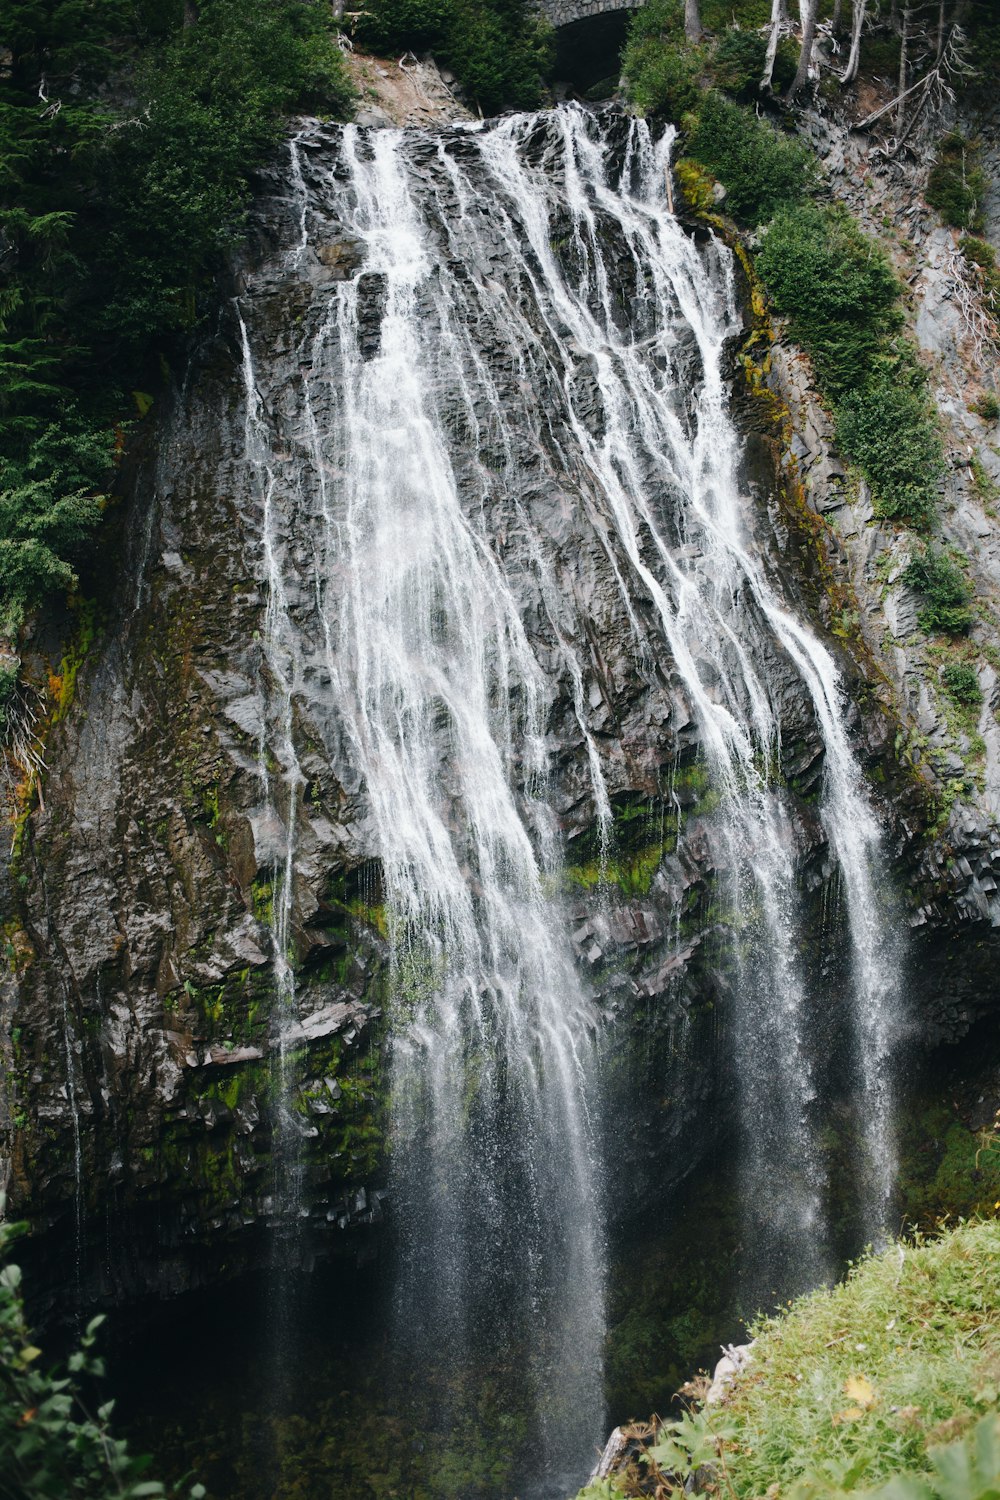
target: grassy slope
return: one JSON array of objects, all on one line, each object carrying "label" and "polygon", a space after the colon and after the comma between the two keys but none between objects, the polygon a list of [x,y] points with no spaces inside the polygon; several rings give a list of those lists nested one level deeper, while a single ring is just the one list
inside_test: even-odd
[{"label": "grassy slope", "polygon": [[863,1460],[857,1481],[869,1485],[902,1470],[925,1468],[927,1446],[958,1437],[978,1416],[997,1407],[1000,1382],[1000,1221],[964,1225],[937,1239],[912,1246],[899,1245],[856,1266],[845,1283],[801,1299],[785,1314],[762,1324],[754,1350],[754,1371],[739,1383],[728,1408],[739,1430],[730,1468],[737,1495],[763,1494],[774,1481],[783,1487],[805,1474],[825,1472],[838,1483]]},{"label": "grassy slope", "polygon": [[[675,1493],[687,1473],[696,1472],[698,1492],[775,1500],[868,1491],[893,1479],[885,1500],[907,1500],[940,1494],[950,1500],[995,1500],[1000,1494],[1000,1438],[995,1423],[1000,1404],[1000,1221],[964,1223],[934,1239],[894,1247],[855,1266],[844,1283],[800,1298],[784,1312],[757,1325],[752,1365],[737,1382],[725,1405],[662,1427],[650,1447],[654,1463],[640,1462],[608,1484],[589,1487],[586,1497]],[[937,1481],[942,1445],[949,1445],[944,1464],[960,1473],[948,1489]],[[972,1460],[977,1443],[991,1450],[982,1465],[997,1472],[978,1477]],[[719,1450],[710,1469],[697,1467]],[[658,1467],[661,1487],[650,1476]]]}]

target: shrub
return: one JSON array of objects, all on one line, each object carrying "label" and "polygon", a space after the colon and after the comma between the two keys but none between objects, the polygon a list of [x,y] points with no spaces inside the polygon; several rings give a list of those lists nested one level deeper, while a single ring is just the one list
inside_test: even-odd
[{"label": "shrub", "polygon": [[200,292],[210,290],[219,255],[240,235],[250,195],[249,173],[282,133],[282,113],[296,106],[322,106],[344,115],[352,97],[340,53],[318,7],[291,0],[217,0],[203,9],[196,26],[181,30],[140,75],[139,89],[146,106],[145,116],[114,133],[107,162],[111,218],[102,259],[110,293],[96,318],[99,332],[135,346],[161,330],[186,328],[195,320]]},{"label": "shrub", "polygon": [[972,270],[981,292],[995,312],[1000,311],[1000,269],[997,264],[996,251],[990,243],[975,236],[966,234],[962,236],[960,247],[966,261]]},{"label": "shrub", "polygon": [[727,206],[733,216],[748,224],[761,224],[770,219],[781,206],[801,200],[814,178],[813,158],[807,147],[756,117],[751,111],[712,92],[705,97],[687,152],[717,176],[727,190]]},{"label": "shrub", "polygon": [[982,704],[983,696],[976,670],[970,663],[962,662],[946,664],[941,672],[941,679],[946,690],[955,702],[963,706],[974,707]]},{"label": "shrub", "polygon": [[651,39],[665,43],[672,42],[676,45],[683,45],[684,34],[683,17],[683,0],[649,0],[630,19],[628,31],[628,43]]},{"label": "shrub", "polygon": [[690,51],[665,47],[653,38],[647,38],[627,48],[622,62],[628,84],[629,99],[647,116],[659,115],[675,120],[696,107],[700,91],[700,69],[697,56]]},{"label": "shrub", "polygon": [[[24,1314],[20,1269],[7,1263],[0,1273],[0,1372],[0,1491],[19,1500],[65,1500],[69,1495],[91,1500],[138,1500],[139,1496],[168,1500],[166,1487],[145,1477],[150,1460],[130,1453],[126,1441],[114,1438],[109,1428],[114,1402],[105,1403],[91,1416],[83,1402],[78,1376],[92,1383],[105,1375],[103,1360],[94,1352],[97,1331],[103,1320],[100,1316],[90,1322],[77,1350],[69,1356],[67,1374],[58,1376],[40,1367],[41,1352],[32,1339]],[[0,1254],[5,1255],[17,1227],[0,1222]],[[198,1484],[187,1491],[191,1500],[200,1500],[206,1491]]]},{"label": "shrub", "polygon": [[930,172],[925,196],[929,204],[936,209],[947,224],[971,231],[981,230],[983,226],[982,205],[987,188],[986,179],[976,160],[976,149],[956,131],[945,137],[941,143],[935,163]]},{"label": "shrub", "polygon": [[747,99],[755,93],[763,71],[767,44],[764,36],[758,32],[729,28],[718,42],[711,60],[711,74],[717,86],[738,99]]},{"label": "shrub", "polygon": [[789,317],[792,337],[810,353],[824,389],[834,397],[864,380],[886,335],[899,326],[899,283],[886,254],[875,240],[863,234],[846,212],[838,208],[807,202],[782,208],[768,230],[756,264],[778,310]]},{"label": "shrub", "polygon": [[[760,80],[763,72],[767,47],[766,37],[762,32],[730,26],[722,35],[710,58],[709,71],[716,86],[740,101],[751,101],[758,93]],[[773,92],[781,93],[789,85],[796,71],[797,55],[795,47],[788,38],[782,38],[777,49],[772,78]]]},{"label": "shrub", "polygon": [[378,53],[433,50],[439,60],[452,70],[465,91],[487,112],[506,106],[529,109],[539,104],[554,55],[552,30],[524,0],[372,0],[356,22],[356,32],[362,43]]},{"label": "shrub", "polygon": [[972,622],[972,615],[968,606],[971,598],[971,590],[964,575],[951,559],[942,551],[928,549],[924,556],[911,561],[902,575],[903,581],[918,590],[924,597],[924,605],[918,616],[919,625],[927,633],[959,634],[968,630]]},{"label": "shrub", "polygon": [[376,52],[388,54],[407,48],[422,51],[435,47],[445,33],[453,7],[448,0],[390,0],[374,0],[359,18],[356,30],[360,40]]},{"label": "shrub", "polygon": [[1000,420],[1000,400],[994,392],[985,392],[972,402],[970,409],[985,421],[994,422]]},{"label": "shrub", "polygon": [[0,661],[0,743],[2,743],[4,733],[7,727],[9,716],[17,685],[19,666],[19,657]]},{"label": "shrub", "polygon": [[894,82],[898,78],[900,58],[900,37],[892,32],[887,35],[874,35],[866,37],[861,55],[863,71],[866,76],[886,76]]},{"label": "shrub", "polygon": [[702,49],[690,47],[685,41],[683,27],[683,7],[679,0],[650,0],[631,19],[625,48],[622,57],[622,70],[629,99],[646,115],[662,115],[674,120],[696,108],[701,90],[701,72],[704,56]]},{"label": "shrub", "polygon": [[[251,172],[281,135],[283,112],[303,105],[345,115],[352,95],[328,6],[303,0],[214,0],[201,6],[196,25],[184,28],[180,0],[37,5],[31,0],[10,0],[0,81],[0,238],[3,263],[0,326],[0,629],[12,630],[48,590],[74,584],[76,567],[97,527],[114,423],[125,404],[122,390],[154,380],[164,355],[182,351],[189,331],[218,302],[215,281],[224,250],[242,232]],[[38,83],[43,74],[58,112],[39,111]]]},{"label": "shrub", "polygon": [[703,25],[710,33],[719,33],[736,23],[745,30],[765,27],[770,19],[771,0],[701,0],[700,10]]},{"label": "shrub", "polygon": [[937,480],[943,468],[943,450],[928,400],[917,375],[904,356],[879,368],[866,385],[843,396],[835,410],[837,439],[846,455],[856,462],[871,487],[876,515],[905,520],[918,527],[927,527],[934,517]]}]

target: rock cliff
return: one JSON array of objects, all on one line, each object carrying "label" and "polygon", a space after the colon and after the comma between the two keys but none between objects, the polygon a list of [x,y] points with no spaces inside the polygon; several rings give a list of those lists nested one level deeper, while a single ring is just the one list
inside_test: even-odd
[{"label": "rock cliff", "polygon": [[[281,772],[284,737],[290,733],[303,776],[287,936],[300,1028],[285,1036],[304,1165],[298,1254],[363,1253],[384,1214],[384,1046],[388,956],[387,915],[370,808],[319,651],[310,655],[286,706],[265,647],[267,602],[260,499],[246,465],[247,402],[236,301],[258,352],[257,381],[273,425],[272,463],[279,493],[299,497],[278,522],[288,618],[307,622],[315,596],[310,522],[323,504],[320,478],[304,464],[300,374],[321,326],[326,288],[358,272],[359,250],[335,215],[331,129],[303,121],[293,173],[285,150],[261,178],[251,232],[217,319],[122,481],[124,567],[67,646],[61,670],[39,640],[31,668],[58,678],[40,791],[15,830],[4,989],[12,1202],[29,1220],[52,1281],[67,1277],[67,1244],[74,1245],[71,1294],[92,1300],[171,1293],[263,1262],[278,1215],[275,879],[287,833],[261,785]],[[508,496],[497,495],[486,521],[546,682],[551,804],[565,848],[565,913],[577,957],[609,1026],[606,1077],[620,1169],[617,1211],[623,1217],[685,1177],[732,1123],[732,1056],[726,1044],[737,934],[719,891],[725,854],[696,718],[663,651],[636,652],[606,546],[576,475],[543,468],[528,447],[517,459],[534,480],[517,499],[549,541],[547,585]],[[747,443],[743,481],[756,509],[750,527],[786,599],[822,629],[851,688],[850,730],[888,836],[907,929],[906,1011],[912,1045],[925,1049],[958,1037],[997,1003],[1000,756],[1000,681],[992,664],[982,667],[981,759],[947,722],[901,574],[906,544],[849,483],[803,361],[779,340],[764,360],[749,288],[743,287],[745,359],[736,336],[728,358],[735,413]],[[969,554],[985,608],[975,636],[992,649],[1000,555],[995,516],[960,455],[974,445],[986,474],[1000,477],[1000,461],[952,378],[960,345],[948,235],[929,223],[906,244],[914,268],[916,328],[937,368],[956,453],[943,502],[946,535]],[[804,894],[806,963],[834,1012],[845,982],[836,935],[823,927],[834,865],[816,803],[823,769],[822,737],[800,679],[776,648],[766,666],[781,713],[780,784]],[[808,123],[835,179],[861,210],[872,201],[858,144],[819,115]],[[556,409],[558,389],[524,391],[498,337],[482,346],[502,401]],[[590,752],[598,746],[614,822],[609,842],[595,820]],[[583,351],[576,365],[576,408],[597,428],[603,417]],[[361,319],[377,345],[382,287],[362,276]],[[584,696],[560,643],[573,630],[590,665]],[[694,390],[700,377],[697,349],[679,326],[676,358]],[[428,135],[422,169],[436,187],[438,141]],[[905,215],[906,180],[876,188]],[[632,607],[652,639],[651,602],[637,593]],[[940,802],[949,781],[972,783]]]}]

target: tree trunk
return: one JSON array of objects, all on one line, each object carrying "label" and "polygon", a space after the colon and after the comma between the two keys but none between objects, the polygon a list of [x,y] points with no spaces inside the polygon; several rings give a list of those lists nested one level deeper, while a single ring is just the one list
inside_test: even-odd
[{"label": "tree trunk", "polygon": [[183,21],[183,28],[187,29],[195,25],[199,18],[199,5],[198,0],[184,0]]},{"label": "tree trunk", "polygon": [[856,78],[859,66],[861,37],[865,19],[867,6],[867,0],[853,0],[851,43],[847,64],[841,78],[842,84],[848,84]]},{"label": "tree trunk", "polygon": [[899,75],[898,89],[899,101],[896,113],[896,132],[902,130],[905,119],[906,104],[903,97],[906,93],[908,72],[908,47],[910,35],[911,12],[912,8],[910,4],[905,4],[902,12]]},{"label": "tree trunk", "polygon": [[831,33],[834,37],[838,36],[841,29],[842,21],[842,0],[834,0],[834,6],[831,21]]},{"label": "tree trunk", "polygon": [[770,27],[763,74],[760,83],[761,92],[767,92],[771,91],[773,72],[780,33],[780,28],[785,16],[784,0],[772,0]]},{"label": "tree trunk", "polygon": [[812,56],[816,27],[818,0],[799,0],[799,6],[802,29],[802,43],[796,73],[786,96],[787,100],[792,101],[807,81]]},{"label": "tree trunk", "polygon": [[699,8],[699,0],[685,0],[684,11],[684,23],[686,40],[696,44],[702,38],[702,29]]}]

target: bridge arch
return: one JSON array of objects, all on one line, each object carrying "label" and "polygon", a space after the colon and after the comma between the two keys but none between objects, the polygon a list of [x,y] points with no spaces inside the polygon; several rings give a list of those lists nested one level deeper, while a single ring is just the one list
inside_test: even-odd
[{"label": "bridge arch", "polygon": [[608,14],[630,11],[639,8],[645,0],[540,0],[540,8],[551,23],[557,29]]}]

